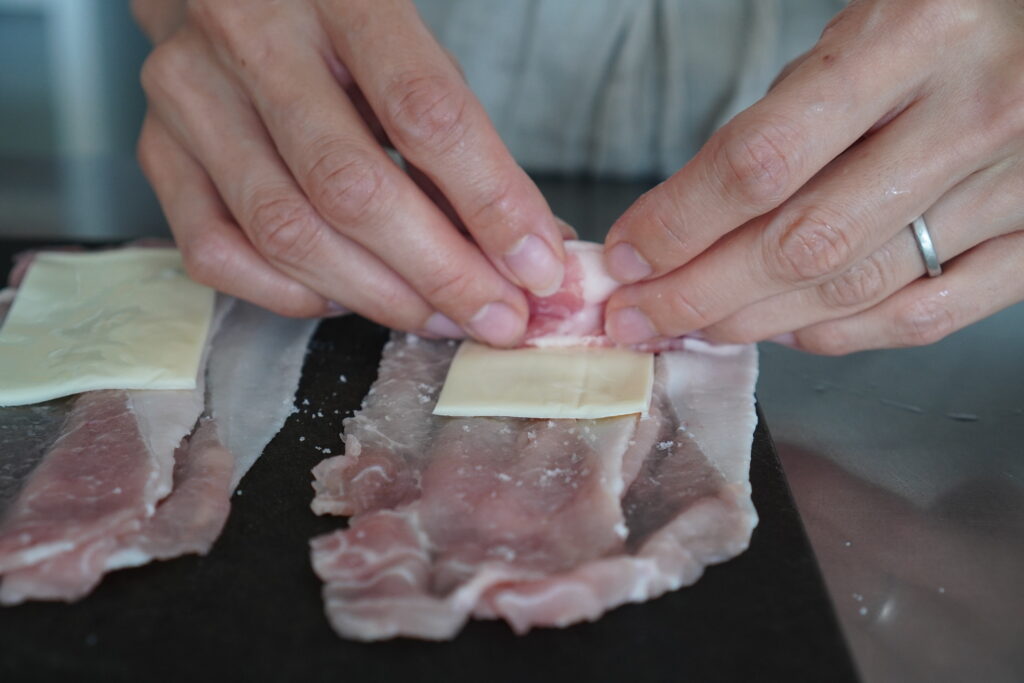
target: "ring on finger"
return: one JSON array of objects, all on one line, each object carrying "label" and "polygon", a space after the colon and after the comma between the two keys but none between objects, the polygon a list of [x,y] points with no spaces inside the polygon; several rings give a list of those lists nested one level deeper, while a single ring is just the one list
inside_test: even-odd
[{"label": "ring on finger", "polygon": [[923,215],[911,222],[909,226],[913,234],[919,250],[924,261],[927,271],[928,277],[936,277],[942,273],[941,264],[929,231]]}]

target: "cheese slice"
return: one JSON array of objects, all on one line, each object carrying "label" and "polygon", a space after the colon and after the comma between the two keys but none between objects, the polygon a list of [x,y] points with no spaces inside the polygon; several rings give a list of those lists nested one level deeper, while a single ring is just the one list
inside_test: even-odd
[{"label": "cheese slice", "polygon": [[592,419],[647,412],[651,397],[654,373],[653,354],[613,348],[556,348],[496,349],[466,340],[456,352],[434,411],[439,416],[500,416],[530,418],[569,418]]},{"label": "cheese slice", "polygon": [[36,256],[0,331],[0,405],[22,405],[91,390],[108,389],[193,389],[196,385],[198,367],[213,311],[215,292],[190,280],[184,272],[179,251],[171,248],[127,248],[93,253],[42,253]]}]

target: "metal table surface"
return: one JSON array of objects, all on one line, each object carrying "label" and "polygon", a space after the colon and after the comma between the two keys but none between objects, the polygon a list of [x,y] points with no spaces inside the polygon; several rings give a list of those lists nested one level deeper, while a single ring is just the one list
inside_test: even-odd
[{"label": "metal table surface", "polygon": [[[822,358],[763,344],[759,397],[805,525],[861,675],[866,681],[1024,681],[1024,592],[1017,586],[1024,567],[1024,306],[1018,305],[932,346],[918,349],[861,353],[841,358]],[[166,232],[153,200],[126,160],[25,163],[0,159],[0,236],[115,239]],[[540,185],[557,213],[580,229],[584,237],[599,238],[620,212],[644,189],[644,184],[540,178]]]}]

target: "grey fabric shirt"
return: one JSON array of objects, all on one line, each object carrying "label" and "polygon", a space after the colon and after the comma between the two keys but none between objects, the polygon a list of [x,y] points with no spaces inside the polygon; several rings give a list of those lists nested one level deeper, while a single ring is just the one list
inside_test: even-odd
[{"label": "grey fabric shirt", "polygon": [[440,40],[460,61],[468,80],[492,118],[499,133],[522,165],[533,171],[594,174],[605,176],[667,176],[682,166],[720,124],[758,99],[784,64],[813,45],[826,22],[846,4],[843,0],[416,0],[422,16]]}]

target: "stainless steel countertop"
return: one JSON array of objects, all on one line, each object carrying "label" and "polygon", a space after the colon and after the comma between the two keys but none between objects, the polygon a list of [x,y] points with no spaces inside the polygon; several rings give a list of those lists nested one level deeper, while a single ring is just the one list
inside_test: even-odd
[{"label": "stainless steel countertop", "polygon": [[[1024,321],[1024,306],[1017,306],[927,348],[855,354],[844,358],[821,358],[762,344],[760,402],[860,672],[866,681],[1024,681],[1024,592],[1017,584],[1024,571]],[[0,239],[23,236],[81,239],[120,239],[166,232],[154,201],[129,160],[35,161],[0,159]],[[554,210],[592,239],[599,239],[617,215],[644,189],[644,183],[543,179],[539,181]]]}]

